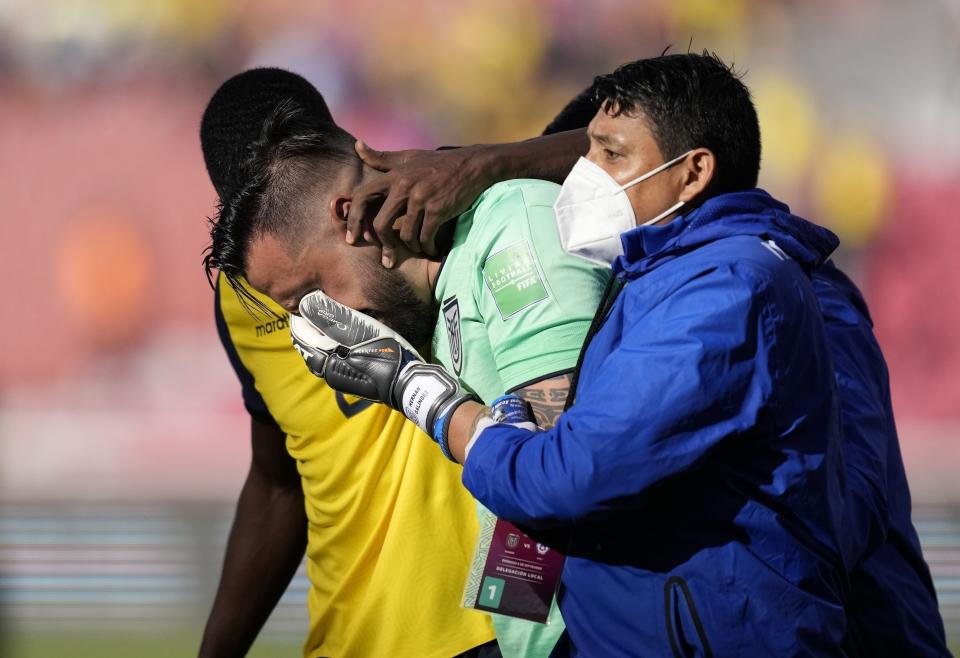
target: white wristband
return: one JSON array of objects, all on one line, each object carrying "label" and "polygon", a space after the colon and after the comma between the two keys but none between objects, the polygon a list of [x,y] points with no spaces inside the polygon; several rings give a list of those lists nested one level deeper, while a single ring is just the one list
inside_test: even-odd
[{"label": "white wristband", "polygon": [[401,404],[404,415],[411,420],[422,430],[432,436],[433,428],[428,426],[430,413],[435,407],[440,399],[450,396],[450,386],[431,372],[423,372],[412,376],[403,388]]}]

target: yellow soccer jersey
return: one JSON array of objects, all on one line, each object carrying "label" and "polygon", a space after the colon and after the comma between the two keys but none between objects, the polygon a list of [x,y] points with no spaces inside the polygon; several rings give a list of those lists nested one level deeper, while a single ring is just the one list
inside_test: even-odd
[{"label": "yellow soccer jersey", "polygon": [[246,409],[260,421],[275,424],[286,434],[286,449],[297,462],[302,481],[308,525],[307,572],[311,585],[308,595],[310,625],[304,656],[448,658],[495,638],[489,616],[459,607],[478,529],[474,501],[460,483],[461,468],[443,458],[433,443],[399,413],[382,405],[336,393],[309,372],[291,344],[286,313],[266,297],[259,296],[279,317],[250,317],[235,293],[221,276],[216,295],[217,328],[241,382]]}]

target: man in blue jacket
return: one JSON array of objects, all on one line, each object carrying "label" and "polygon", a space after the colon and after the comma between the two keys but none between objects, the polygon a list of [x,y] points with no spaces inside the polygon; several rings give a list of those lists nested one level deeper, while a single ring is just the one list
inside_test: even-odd
[{"label": "man in blue jacket", "polygon": [[[747,90],[715,59],[687,54],[637,62],[597,81],[602,110],[591,125],[590,162],[578,163],[557,206],[559,229],[570,250],[593,259],[612,259],[620,282],[629,282],[586,354],[577,403],[552,431],[533,433],[500,424],[478,434],[465,466],[465,482],[478,498],[502,516],[534,526],[571,525],[574,531],[561,605],[570,626],[570,652],[605,655],[755,655],[840,654],[843,641],[849,652],[870,655],[944,654],[941,625],[931,622],[902,649],[869,644],[877,624],[937,614],[926,572],[909,518],[909,496],[893,500],[857,493],[885,485],[907,492],[900,459],[885,442],[857,436],[849,477],[862,480],[862,487],[844,487],[839,456],[838,399],[851,434],[874,432],[894,436],[884,371],[863,304],[851,283],[823,261],[836,245],[833,235],[790,215],[786,208],[754,187],[759,160],[759,137]],[[876,600],[860,629],[850,628],[842,606],[864,603],[847,595],[846,572],[857,561],[855,590],[882,594],[885,577],[901,580],[921,605],[913,610],[886,610]],[[867,535],[889,532],[889,550],[865,554]],[[452,432],[448,438],[453,454],[463,461],[466,436]],[[856,429],[856,421],[881,417],[889,426]],[[834,392],[830,353],[836,355],[841,397]],[[853,518],[863,523],[850,533],[839,530]],[[700,206],[675,219],[681,203]],[[854,496],[843,518],[843,491]],[[476,413],[470,404],[462,404],[456,415]],[[633,222],[662,225],[632,230]],[[926,578],[908,578],[911,568]]]},{"label": "man in blue jacket", "polygon": [[[894,420],[886,363],[875,336],[868,307],[856,285],[830,261],[811,271],[813,284],[823,318],[837,383],[843,429],[846,487],[844,552],[849,571],[850,588],[846,607],[848,630],[845,646],[847,654],[874,658],[882,656],[949,656],[934,586],[911,517],[911,499]],[[590,122],[598,108],[590,88],[571,101],[546,130],[545,134],[578,128]],[[789,208],[764,197],[761,203],[744,202],[730,214],[748,215],[772,211],[785,218],[789,215]]]}]

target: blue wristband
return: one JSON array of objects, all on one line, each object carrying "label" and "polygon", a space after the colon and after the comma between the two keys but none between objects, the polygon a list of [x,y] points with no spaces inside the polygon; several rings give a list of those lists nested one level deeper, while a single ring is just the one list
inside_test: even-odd
[{"label": "blue wristband", "polygon": [[438,444],[443,455],[451,461],[456,462],[449,449],[449,436],[448,438],[450,420],[453,414],[449,412],[438,417],[435,421],[432,436],[433,440]]},{"label": "blue wristband", "polygon": [[463,403],[468,401],[481,402],[478,398],[472,394],[468,394],[456,399],[440,413],[434,422],[431,437],[438,445],[446,458],[455,463],[458,463],[451,453],[449,446],[449,430],[451,421],[455,411]]},{"label": "blue wristband", "polygon": [[527,422],[536,423],[528,402],[513,394],[506,394],[495,399],[491,405],[492,417],[495,422],[502,423],[517,424]]}]

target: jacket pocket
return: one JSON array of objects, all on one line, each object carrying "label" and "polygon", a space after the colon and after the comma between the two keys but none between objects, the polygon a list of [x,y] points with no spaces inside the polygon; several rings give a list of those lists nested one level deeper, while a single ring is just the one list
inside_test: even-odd
[{"label": "jacket pocket", "polygon": [[696,657],[713,658],[713,653],[708,642],[701,618],[689,588],[685,580],[677,576],[670,576],[664,586],[664,609],[666,630],[674,658],[691,658]]}]

